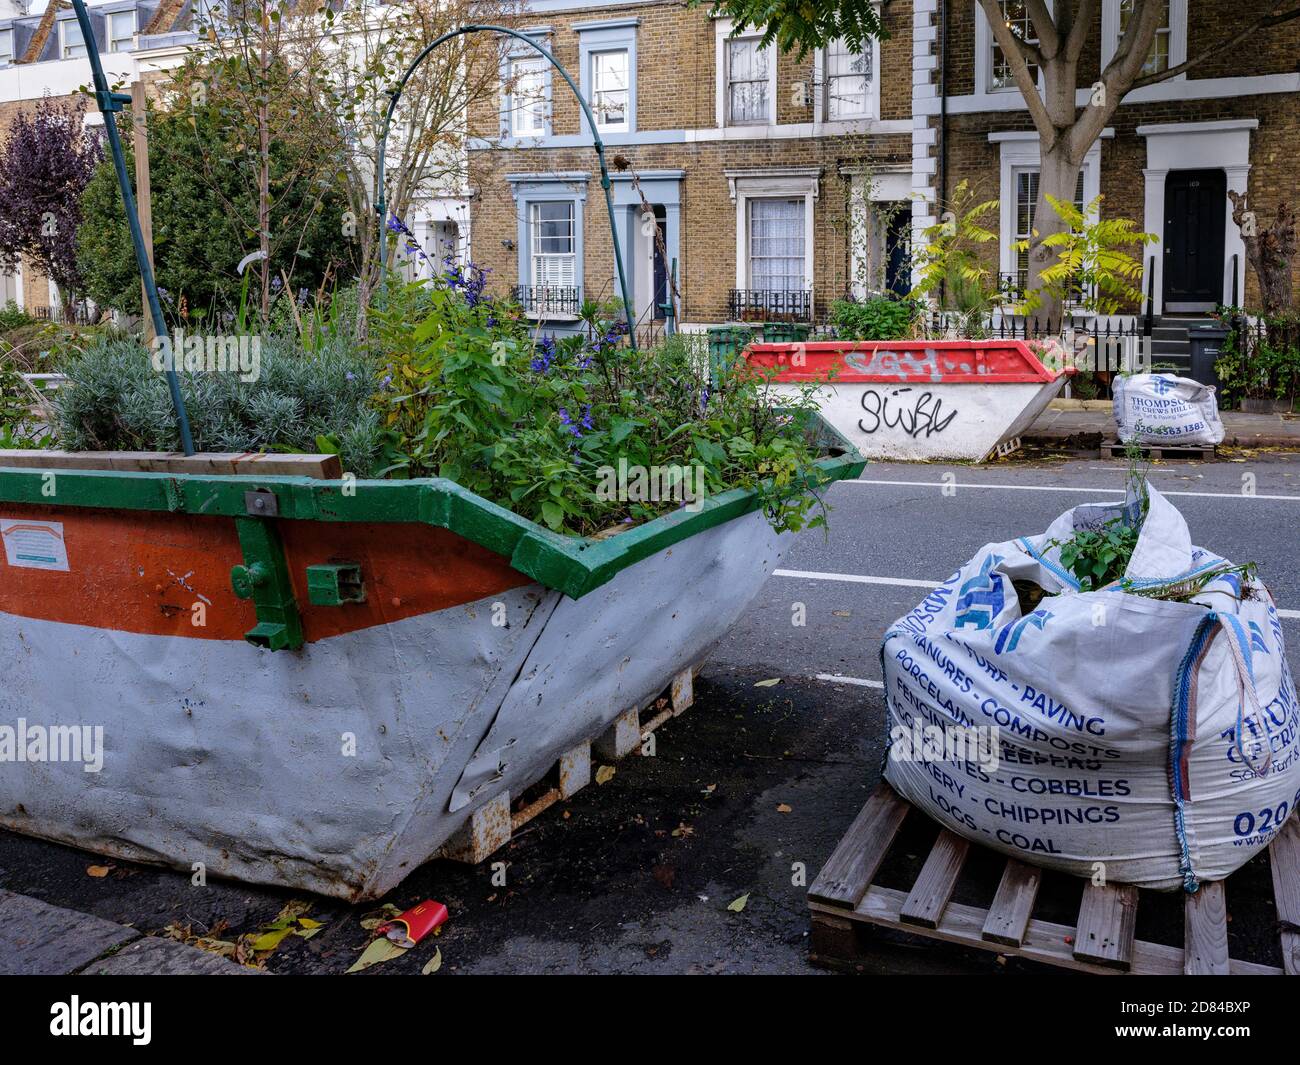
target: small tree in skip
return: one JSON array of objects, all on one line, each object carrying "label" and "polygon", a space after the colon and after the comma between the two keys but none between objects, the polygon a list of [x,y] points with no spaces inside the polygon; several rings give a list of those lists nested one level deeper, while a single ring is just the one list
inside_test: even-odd
[{"label": "small tree in skip", "polygon": [[86,130],[83,123],[84,109],[80,104],[61,105],[45,98],[32,113],[18,116],[0,153],[0,269],[11,273],[27,258],[57,286],[63,306],[74,306],[82,289],[82,277],[77,262],[75,237],[81,221],[81,196],[101,157],[100,136]]}]

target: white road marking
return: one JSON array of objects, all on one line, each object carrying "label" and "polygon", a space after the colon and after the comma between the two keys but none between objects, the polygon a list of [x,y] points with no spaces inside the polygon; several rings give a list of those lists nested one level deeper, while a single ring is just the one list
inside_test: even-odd
[{"label": "white road marking", "polygon": [[[1114,496],[1118,490],[1110,488],[1034,485],[1016,485],[968,482],[937,482],[858,479],[838,482],[843,484],[912,486],[959,489],[963,488],[1052,492],[1105,494]],[[1271,500],[1300,502],[1300,494],[1285,495],[1281,494],[1247,494],[1236,492],[1211,492],[1180,490],[1168,490],[1161,488],[1161,494],[1169,496],[1246,499],[1251,500]]]},{"label": "white road marking", "polygon": [[822,681],[838,683],[883,690],[884,686],[882,681],[851,677],[832,674],[816,674],[815,679]]},{"label": "white road marking", "polygon": [[[843,582],[931,589],[938,587],[942,582],[830,572],[778,569],[773,571],[773,576],[789,578]],[[1279,609],[1277,611],[1279,617],[1287,619],[1300,619],[1300,610]]]},{"label": "white road marking", "polygon": [[827,572],[775,569],[772,576],[806,579],[911,587],[930,589],[937,587],[942,582]]}]

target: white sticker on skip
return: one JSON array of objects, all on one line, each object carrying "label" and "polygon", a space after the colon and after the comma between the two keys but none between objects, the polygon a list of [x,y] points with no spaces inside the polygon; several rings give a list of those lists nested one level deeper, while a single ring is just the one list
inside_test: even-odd
[{"label": "white sticker on skip", "polygon": [[64,571],[69,571],[68,555],[64,537],[63,523],[38,521],[26,519],[0,519],[0,538],[4,543],[6,561],[11,567]]}]

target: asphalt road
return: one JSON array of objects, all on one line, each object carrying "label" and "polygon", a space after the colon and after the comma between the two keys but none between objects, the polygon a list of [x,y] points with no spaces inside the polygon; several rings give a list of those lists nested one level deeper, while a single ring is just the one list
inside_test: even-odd
[{"label": "asphalt road", "polygon": [[[453,916],[438,940],[444,972],[818,972],[809,966],[805,889],[879,778],[883,714],[877,648],[885,628],[982,545],[1044,530],[1056,515],[1075,504],[1122,496],[1123,466],[1116,461],[1039,461],[979,467],[869,465],[862,481],[834,486],[829,531],[802,535],[752,608],[715,651],[698,683],[695,707],[659,730],[655,758],[627,757],[606,784],[593,784],[524,827],[504,853],[505,883],[493,882],[493,869],[432,862],[417,871],[387,899],[403,909],[429,896],[447,903]],[[291,895],[217,880],[196,888],[187,875],[119,862],[102,878],[85,873],[100,860],[57,845],[0,833],[0,887],[155,933],[170,925],[230,940],[273,919]],[[1245,462],[1158,466],[1151,479],[1184,512],[1196,542],[1238,562],[1254,560],[1284,612],[1284,631],[1293,648],[1300,643],[1300,456],[1262,456]],[[370,938],[360,922],[365,908],[313,898],[311,915],[325,925],[312,939],[286,939],[265,964],[272,973],[342,973]],[[1006,973],[1027,966],[881,934],[863,965],[869,971]],[[1232,955],[1277,964],[1266,864],[1248,865],[1230,901]],[[1173,895],[1139,912],[1139,937],[1181,943],[1181,905]],[[891,875],[906,876],[928,849],[927,828],[905,829]],[[418,973],[434,949],[424,945],[365,974]],[[806,625],[792,625],[797,603],[804,606]],[[956,492],[944,495],[945,474],[955,475]]]}]

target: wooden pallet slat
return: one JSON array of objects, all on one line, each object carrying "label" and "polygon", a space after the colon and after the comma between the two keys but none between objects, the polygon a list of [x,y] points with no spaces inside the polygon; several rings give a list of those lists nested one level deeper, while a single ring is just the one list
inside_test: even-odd
[{"label": "wooden pallet slat", "polygon": [[996,893],[981,931],[981,937],[989,942],[1016,947],[1022,944],[1030,921],[1041,881],[1041,869],[1013,859],[1008,859]]},{"label": "wooden pallet slat", "polygon": [[903,922],[929,928],[936,928],[951,898],[970,847],[969,842],[945,829],[940,834],[930,852],[900,912],[900,918]]},{"label": "wooden pallet slat", "polygon": [[1269,847],[1269,856],[1276,908],[1280,926],[1280,935],[1284,968],[1288,975],[1300,975],[1300,821],[1295,815],[1286,822]]},{"label": "wooden pallet slat", "polygon": [[[950,902],[937,929],[927,930],[900,924],[899,913],[908,893],[872,884],[855,910],[848,912],[815,902],[810,903],[815,923],[829,917],[840,919],[849,916],[865,924],[906,931],[941,941],[997,953],[1007,953],[1007,948],[983,939],[981,933],[986,911],[981,908]],[[1122,970],[1077,960],[1068,941],[1076,931],[1070,926],[1031,918],[1022,945],[1014,953],[1018,957],[1067,969],[1099,975],[1121,976]],[[1133,972],[1145,975],[1179,975],[1183,970],[1183,949],[1136,939],[1133,952]],[[1231,975],[1278,975],[1283,971],[1275,967],[1233,959],[1230,963]]]},{"label": "wooden pallet slat", "polygon": [[877,871],[909,808],[908,804],[889,787],[883,784],[872,795],[816,878],[808,893],[810,898],[851,909],[857,905]]},{"label": "wooden pallet slat", "polygon": [[1227,975],[1229,971],[1229,948],[1227,928],[1227,916],[1224,883],[1220,881],[1203,883],[1198,891],[1185,897],[1185,939],[1183,972],[1187,975]]},{"label": "wooden pallet slat", "polygon": [[1138,888],[1128,884],[1102,885],[1089,882],[1085,885],[1080,907],[1073,954],[1076,959],[1127,970],[1132,965],[1138,897]]},{"label": "wooden pallet slat", "polygon": [[1013,858],[1006,860],[996,894],[987,910],[950,901],[971,844],[943,828],[911,888],[896,889],[873,882],[910,806],[883,782],[864,806],[808,893],[813,929],[811,958],[820,964],[847,964],[861,971],[871,952],[862,930],[871,925],[1092,974],[1193,975],[1205,974],[1276,975],[1300,972],[1300,816],[1288,822],[1270,845],[1270,861],[1284,957],[1284,968],[1231,958],[1227,932],[1226,881],[1207,881],[1184,903],[1184,945],[1180,947],[1136,939],[1137,906],[1142,893],[1134,884],[1084,885],[1076,928],[1033,918],[1043,870]]}]

